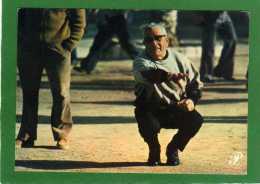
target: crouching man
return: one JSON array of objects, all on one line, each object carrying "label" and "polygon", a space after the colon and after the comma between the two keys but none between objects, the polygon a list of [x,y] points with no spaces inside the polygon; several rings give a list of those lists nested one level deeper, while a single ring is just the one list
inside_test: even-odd
[{"label": "crouching man", "polygon": [[168,49],[168,44],[169,42],[165,28],[161,25],[152,23],[145,27],[144,32],[144,40],[145,50],[140,56],[135,59],[133,66],[133,72],[136,84],[135,91],[136,98],[135,103],[135,116],[138,126],[140,134],[148,145],[149,149],[149,154],[147,164],[151,166],[159,165],[161,163],[160,154],[161,151],[158,139],[158,134],[161,128],[174,129],[178,129],[178,131],[169,143],[166,150],[167,162],[165,164],[175,166],[180,164],[178,153],[178,151],[183,151],[185,147],[193,136],[195,136],[203,123],[203,117],[195,110],[195,106],[201,96],[201,91],[202,83],[200,82],[198,73],[190,61],[185,57],[179,53]]}]

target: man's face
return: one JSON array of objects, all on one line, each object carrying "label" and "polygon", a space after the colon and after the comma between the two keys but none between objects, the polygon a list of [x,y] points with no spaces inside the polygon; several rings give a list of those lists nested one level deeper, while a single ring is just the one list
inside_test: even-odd
[{"label": "man's face", "polygon": [[153,60],[161,60],[166,56],[168,44],[169,42],[167,36],[162,34],[160,28],[155,27],[155,28],[150,29],[145,32],[144,42],[145,46],[146,52]]}]

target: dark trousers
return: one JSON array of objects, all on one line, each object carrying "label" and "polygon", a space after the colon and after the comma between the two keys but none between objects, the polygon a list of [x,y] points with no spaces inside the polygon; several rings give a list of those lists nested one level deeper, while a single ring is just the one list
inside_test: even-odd
[{"label": "dark trousers", "polygon": [[137,52],[135,48],[130,42],[130,37],[127,29],[127,23],[125,18],[123,14],[122,15],[118,15],[107,19],[106,23],[98,26],[98,31],[94,39],[94,41],[86,58],[82,60],[81,65],[82,68],[86,69],[86,71],[91,72],[95,67],[98,61],[101,51],[108,46],[109,41],[111,41],[111,39],[115,34],[118,38],[121,46],[132,59],[137,55]]},{"label": "dark trousers", "polygon": [[135,117],[137,121],[140,135],[145,139],[143,140],[149,144],[160,131],[161,128],[172,129],[178,129],[178,131],[173,137],[171,144],[174,144],[177,149],[183,151],[185,147],[193,136],[198,132],[203,122],[203,118],[196,110],[189,112],[183,110],[175,106],[169,106],[168,108],[164,109],[150,110],[143,107],[135,107]]},{"label": "dark trousers", "polygon": [[227,12],[223,12],[215,21],[209,20],[203,24],[202,31],[202,53],[200,71],[201,78],[213,75],[214,53],[215,49],[215,42],[216,32],[218,32],[220,37],[224,43],[220,58],[218,63],[215,69],[218,74],[225,78],[230,78],[233,76],[234,66],[234,56],[237,38],[235,30],[232,21]]},{"label": "dark trousers", "polygon": [[[23,104],[22,117],[20,129],[17,138],[23,140],[29,135],[29,138],[34,140],[37,139],[38,108],[39,94],[42,73],[44,68],[45,69],[49,80],[53,102],[51,116],[51,126],[62,129],[63,128],[67,128],[72,126],[72,119],[70,105],[70,89],[71,71],[70,54],[69,50],[66,57],[65,57],[53,51],[47,49],[43,47],[39,48],[29,48],[21,50],[18,49],[18,66],[21,85],[23,97]],[[59,135],[55,132],[53,132],[54,137],[55,141],[59,139]]]}]

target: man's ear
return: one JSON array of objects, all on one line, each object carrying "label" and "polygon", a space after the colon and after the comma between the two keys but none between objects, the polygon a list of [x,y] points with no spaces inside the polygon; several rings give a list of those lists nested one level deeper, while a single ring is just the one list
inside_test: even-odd
[{"label": "man's ear", "polygon": [[169,37],[164,38],[166,39],[166,43],[167,49],[169,46],[169,40],[170,42]]}]

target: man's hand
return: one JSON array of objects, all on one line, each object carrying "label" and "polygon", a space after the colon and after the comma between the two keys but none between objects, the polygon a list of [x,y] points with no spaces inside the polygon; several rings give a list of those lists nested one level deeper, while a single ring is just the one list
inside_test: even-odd
[{"label": "man's hand", "polygon": [[195,106],[192,100],[190,99],[184,99],[180,101],[177,103],[177,107],[178,106],[183,109],[187,111],[193,111],[195,108]]},{"label": "man's hand", "polygon": [[170,74],[170,79],[174,81],[176,83],[177,83],[181,80],[186,80],[184,79],[188,77],[188,75],[184,73],[172,73],[174,74]]},{"label": "man's hand", "polygon": [[184,73],[173,73],[172,75],[171,73],[169,79],[173,81],[183,90],[185,90],[185,89],[187,82],[188,75]]}]

